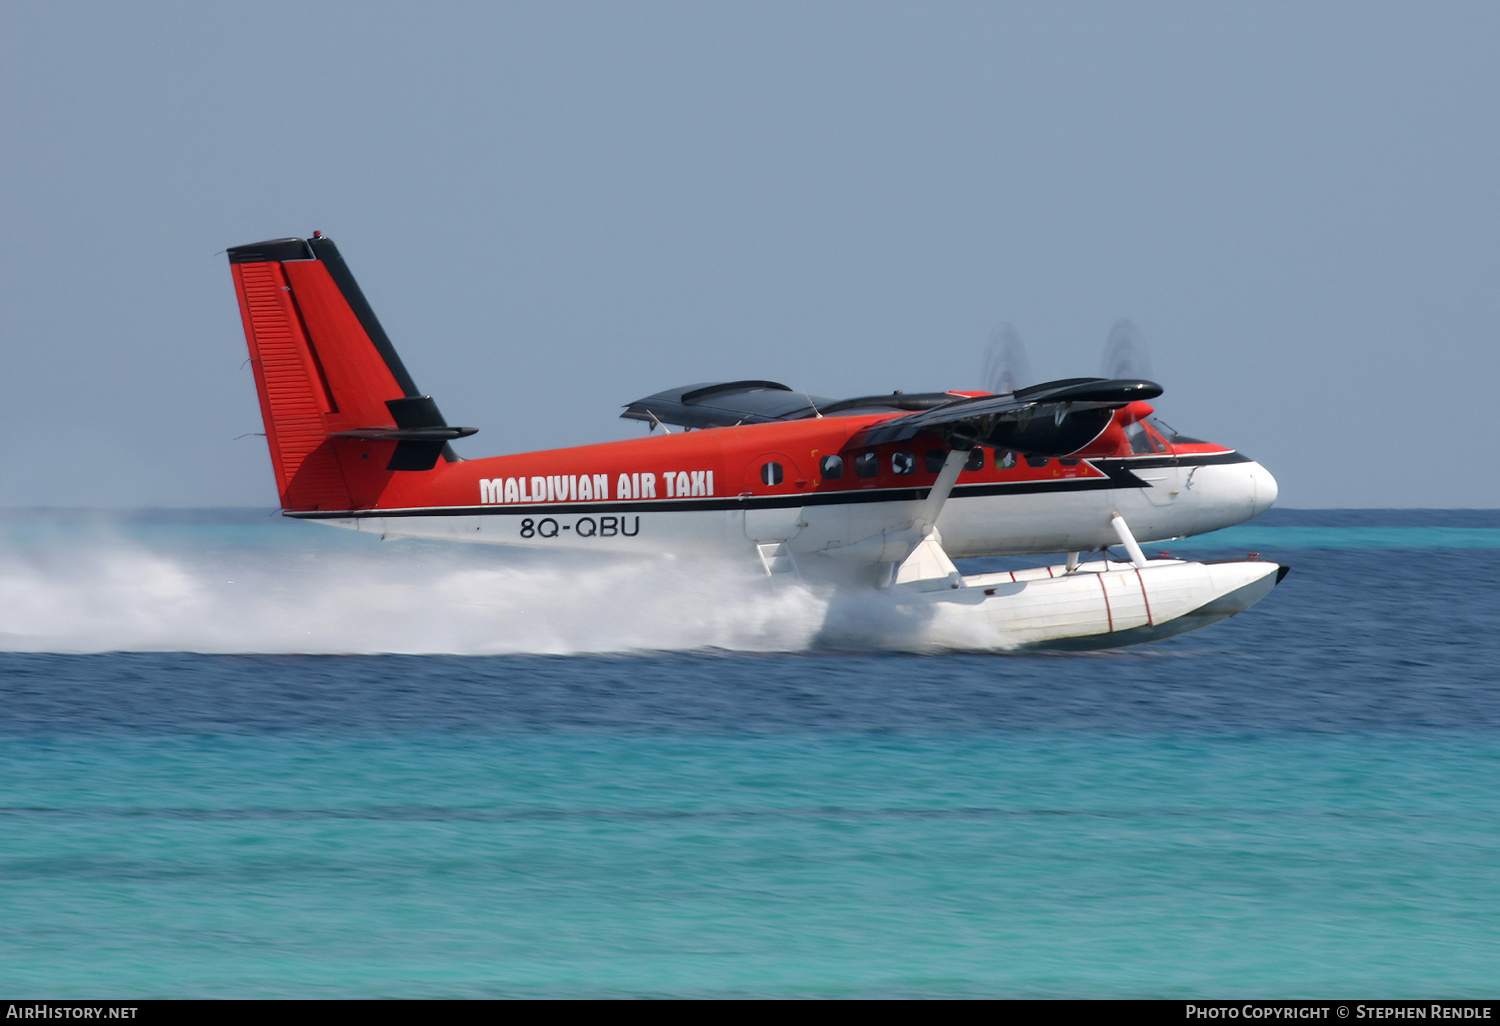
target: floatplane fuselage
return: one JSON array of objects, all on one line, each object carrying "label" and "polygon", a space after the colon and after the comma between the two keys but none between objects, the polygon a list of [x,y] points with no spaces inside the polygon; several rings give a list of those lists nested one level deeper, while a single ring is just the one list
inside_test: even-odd
[{"label": "floatplane fuselage", "polygon": [[[459,459],[448,443],[475,430],[449,426],[432,399],[418,392],[331,239],[316,234],[231,248],[229,253],[284,514],[392,536],[610,553],[730,556],[777,575],[883,589],[897,602],[934,604],[933,613],[984,624],[995,645],[1111,646],[1169,636],[1236,613],[1266,594],[1286,570],[1255,559],[1210,563],[1146,557],[1139,545],[1216,530],[1254,517],[1275,502],[1276,482],[1264,468],[1231,448],[1165,433],[1151,419],[1159,385],[1137,380],[1067,379],[999,395],[977,392],[904,393],[839,400],[810,396],[769,380],[708,383],[667,390],[629,404],[623,416],[650,423],[653,433],[636,439],[479,459]],[[1069,552],[1067,563],[1004,574],[962,575],[954,558]],[[1081,554],[1122,546],[1127,560],[1084,560]]]}]

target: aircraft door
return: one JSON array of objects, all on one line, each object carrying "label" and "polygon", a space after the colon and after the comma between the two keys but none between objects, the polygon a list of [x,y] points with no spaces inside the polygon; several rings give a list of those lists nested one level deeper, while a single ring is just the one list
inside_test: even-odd
[{"label": "aircraft door", "polygon": [[1169,466],[1136,470],[1135,475],[1147,484],[1142,490],[1149,503],[1157,507],[1169,507],[1174,506],[1181,492],[1181,474],[1176,464]]},{"label": "aircraft door", "polygon": [[1131,444],[1132,452],[1138,455],[1157,454],[1162,459],[1134,470],[1135,475],[1147,484],[1142,490],[1145,497],[1151,505],[1164,508],[1174,506],[1182,488],[1181,476],[1177,462],[1164,441],[1156,431],[1143,422],[1136,422],[1127,427],[1125,433]]},{"label": "aircraft door", "polygon": [[803,525],[803,506],[799,499],[810,490],[811,482],[795,460],[783,453],[771,452],[762,454],[750,462],[740,494],[744,501],[743,513],[745,534],[750,540],[758,542],[784,541],[796,537]]}]

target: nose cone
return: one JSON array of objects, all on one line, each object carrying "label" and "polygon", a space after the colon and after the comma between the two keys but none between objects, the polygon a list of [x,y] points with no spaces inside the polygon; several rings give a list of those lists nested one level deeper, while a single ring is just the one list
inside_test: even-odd
[{"label": "nose cone", "polygon": [[1259,464],[1249,460],[1215,465],[1203,465],[1192,470],[1186,484],[1187,494],[1193,496],[1197,507],[1197,518],[1190,533],[1203,533],[1239,524],[1263,513],[1273,505],[1278,496],[1278,486],[1273,476]]},{"label": "nose cone", "polygon": [[1251,517],[1257,516],[1269,509],[1276,501],[1279,491],[1275,478],[1260,464],[1252,462],[1249,466],[1251,486],[1251,502],[1252,508]]}]

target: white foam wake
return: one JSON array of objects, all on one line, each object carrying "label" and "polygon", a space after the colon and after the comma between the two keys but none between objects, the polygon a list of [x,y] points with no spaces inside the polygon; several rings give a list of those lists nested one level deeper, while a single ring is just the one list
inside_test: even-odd
[{"label": "white foam wake", "polygon": [[829,599],[808,586],[769,581],[752,566],[650,560],[546,559],[482,547],[397,542],[345,548],[292,547],[172,549],[99,535],[39,545],[0,544],[0,650],[49,652],[178,651],[225,653],[567,653],[710,648],[769,651],[807,649],[823,625]]}]

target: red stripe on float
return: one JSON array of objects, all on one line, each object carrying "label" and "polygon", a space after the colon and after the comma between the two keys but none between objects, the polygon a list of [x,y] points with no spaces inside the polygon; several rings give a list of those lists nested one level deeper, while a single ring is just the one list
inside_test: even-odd
[{"label": "red stripe on float", "polygon": [[1154,622],[1149,603],[1149,599],[1139,568],[1136,572],[1147,614],[1148,621],[1148,625],[1154,626]]}]

